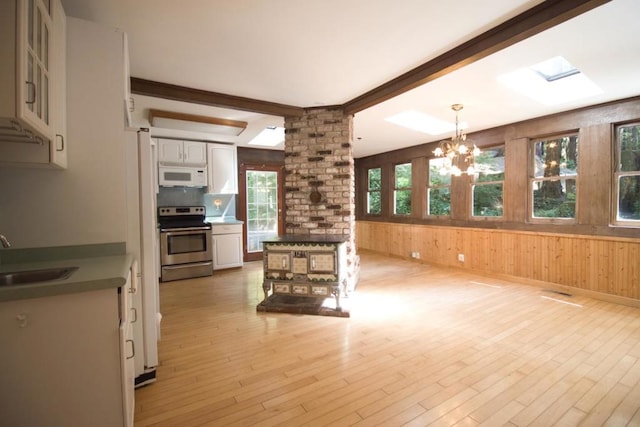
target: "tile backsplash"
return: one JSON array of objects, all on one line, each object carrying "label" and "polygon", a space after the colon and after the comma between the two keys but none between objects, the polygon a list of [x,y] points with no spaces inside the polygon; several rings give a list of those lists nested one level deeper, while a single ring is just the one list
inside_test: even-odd
[{"label": "tile backsplash", "polygon": [[204,188],[178,187],[160,187],[157,199],[157,206],[197,206],[204,205]]},{"label": "tile backsplash", "polygon": [[225,194],[211,194],[205,193],[205,188],[175,187],[160,187],[157,199],[157,206],[206,206],[206,215],[210,217],[236,217],[236,210],[235,195]]}]

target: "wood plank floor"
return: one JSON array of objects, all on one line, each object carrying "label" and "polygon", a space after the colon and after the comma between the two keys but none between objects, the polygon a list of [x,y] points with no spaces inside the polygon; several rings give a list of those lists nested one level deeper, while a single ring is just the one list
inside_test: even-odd
[{"label": "wood plank floor", "polygon": [[363,252],[361,256],[361,279],[356,292],[349,299],[351,318],[342,318],[255,312],[261,298],[262,262],[245,263],[245,268],[218,272],[214,276],[161,284],[162,337],[159,348],[158,382],[136,390],[135,426],[271,426],[275,425],[390,426],[553,426],[640,426],[640,310],[584,297],[560,295],[543,289]]}]

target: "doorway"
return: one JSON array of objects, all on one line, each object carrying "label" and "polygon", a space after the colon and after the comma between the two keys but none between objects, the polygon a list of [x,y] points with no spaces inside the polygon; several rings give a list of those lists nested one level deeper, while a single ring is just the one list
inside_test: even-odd
[{"label": "doorway", "polygon": [[262,259],[262,241],[283,234],[284,224],[283,205],[284,201],[283,186],[283,166],[255,165],[246,164],[241,166],[241,184],[240,205],[243,209],[244,223],[244,261],[252,261]]}]

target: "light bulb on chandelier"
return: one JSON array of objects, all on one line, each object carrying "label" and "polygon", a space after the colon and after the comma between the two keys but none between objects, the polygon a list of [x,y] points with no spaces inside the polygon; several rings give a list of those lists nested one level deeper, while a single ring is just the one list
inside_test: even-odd
[{"label": "light bulb on chandelier", "polygon": [[[474,144],[466,142],[466,135],[459,129],[458,112],[463,109],[463,104],[454,104],[450,107],[456,112],[455,133],[451,140],[445,140],[440,142],[438,146],[432,153],[437,157],[447,157],[450,161],[448,168],[444,166],[440,169],[440,174],[445,175],[448,173],[455,176],[459,176],[463,173],[470,175],[475,174],[475,157],[481,153],[480,149]],[[459,167],[466,165],[466,170],[463,172]]]}]

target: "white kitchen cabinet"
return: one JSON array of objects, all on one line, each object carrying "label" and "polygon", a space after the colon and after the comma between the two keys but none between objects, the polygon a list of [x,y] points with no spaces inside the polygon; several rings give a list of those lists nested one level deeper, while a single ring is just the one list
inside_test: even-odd
[{"label": "white kitchen cabinet", "polygon": [[208,176],[209,182],[207,192],[211,194],[238,194],[237,161],[237,150],[235,145],[223,144],[209,143],[207,148],[208,152]]},{"label": "white kitchen cabinet", "polygon": [[203,166],[207,164],[207,144],[202,142],[192,141],[186,141],[170,139],[158,138],[158,161],[163,164]]},{"label": "white kitchen cabinet", "polygon": [[66,153],[60,153],[63,145],[55,135],[64,136],[60,123],[64,121],[63,113],[66,94],[63,86],[65,81],[64,14],[60,0],[7,0],[0,3],[0,37],[3,41],[0,45],[0,92],[4,94],[0,99],[0,158],[4,164],[21,164],[66,167]]},{"label": "white kitchen cabinet", "polygon": [[56,0],[52,2],[52,11],[54,26],[54,45],[56,54],[52,59],[53,73],[56,78],[56,85],[52,88],[53,102],[52,118],[53,124],[54,138],[50,146],[50,163],[63,169],[67,167],[67,154],[68,150],[67,143],[67,126],[66,122],[67,118],[66,107],[66,16],[60,0]]},{"label": "white kitchen cabinet", "polygon": [[216,270],[228,268],[239,267],[243,266],[243,253],[242,224],[212,224],[213,269]]},{"label": "white kitchen cabinet", "polygon": [[131,336],[131,322],[136,316],[130,311],[131,289],[128,285],[123,287],[4,302],[0,303],[0,333],[2,349],[0,353],[0,404],[1,424],[11,426],[133,426],[133,358],[135,349]]}]

